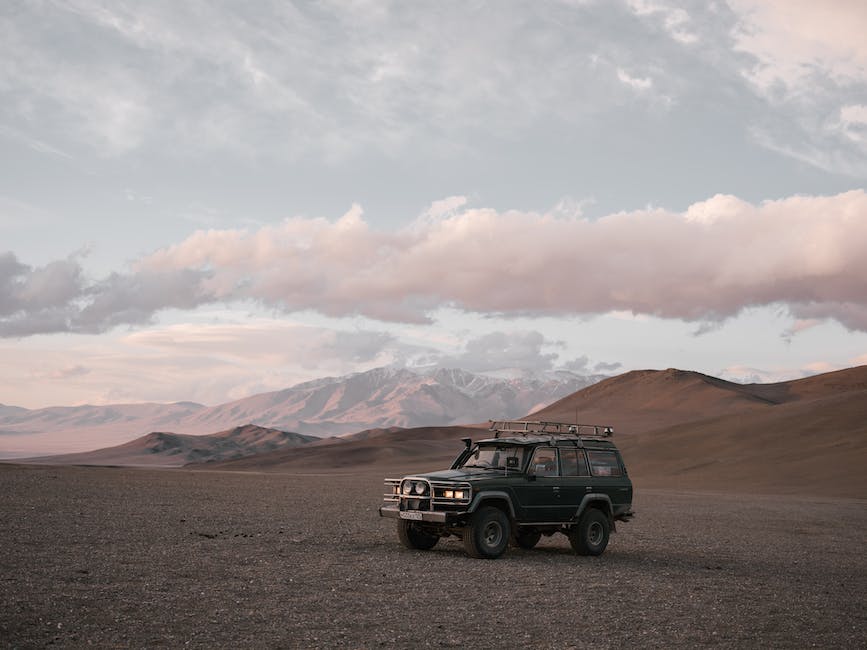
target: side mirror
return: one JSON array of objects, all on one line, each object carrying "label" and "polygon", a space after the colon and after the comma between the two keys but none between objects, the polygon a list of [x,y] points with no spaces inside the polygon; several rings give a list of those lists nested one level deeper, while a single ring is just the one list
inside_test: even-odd
[{"label": "side mirror", "polygon": [[471,449],[472,443],[472,439],[470,438],[462,438],[462,443],[463,441],[467,450]]}]

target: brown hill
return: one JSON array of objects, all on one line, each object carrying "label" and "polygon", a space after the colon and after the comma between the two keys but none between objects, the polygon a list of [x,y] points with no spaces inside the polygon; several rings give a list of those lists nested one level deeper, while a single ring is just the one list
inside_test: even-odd
[{"label": "brown hill", "polygon": [[394,427],[368,430],[349,436],[321,440],[299,448],[285,449],[269,453],[225,462],[215,462],[193,468],[251,471],[281,471],[304,472],[350,471],[361,466],[375,466],[385,471],[391,470],[412,471],[435,468],[451,461],[462,448],[461,438],[468,437],[478,439],[486,435],[485,430],[473,427],[447,426],[443,427],[423,427],[406,429]]},{"label": "brown hill", "polygon": [[672,426],[633,436],[622,436],[618,442],[636,484],[641,486],[745,492],[810,494],[819,497],[842,496],[867,499],[867,390],[815,398],[789,401],[761,411],[747,411]]},{"label": "brown hill", "polygon": [[121,445],[87,452],[21,460],[17,462],[30,462],[39,464],[145,466],[177,467],[189,464],[238,458],[307,444],[319,438],[249,424],[212,434],[202,435],[179,434],[167,432],[153,432]]},{"label": "brown hill", "polygon": [[786,382],[767,384],[738,384],[696,372],[673,369],[632,371],[603,381],[578,391],[531,414],[528,419],[572,422],[576,420],[592,424],[610,424],[619,433],[629,434],[646,432],[683,423],[736,413],[760,412],[787,402],[816,399],[846,393],[867,394],[867,365]]}]

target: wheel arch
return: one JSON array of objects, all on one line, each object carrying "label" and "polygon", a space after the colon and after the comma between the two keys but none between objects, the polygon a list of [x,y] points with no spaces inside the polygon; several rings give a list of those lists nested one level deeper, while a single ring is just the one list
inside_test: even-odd
[{"label": "wheel arch", "polygon": [[613,529],[613,508],[611,500],[608,495],[601,493],[591,493],[584,496],[576,512],[575,517],[576,521],[588,508],[595,508],[601,510],[607,517]]},{"label": "wheel arch", "polygon": [[486,506],[492,506],[501,509],[513,522],[516,518],[516,515],[513,503],[510,495],[504,491],[487,491],[476,495],[467,511],[471,514],[481,507]]}]

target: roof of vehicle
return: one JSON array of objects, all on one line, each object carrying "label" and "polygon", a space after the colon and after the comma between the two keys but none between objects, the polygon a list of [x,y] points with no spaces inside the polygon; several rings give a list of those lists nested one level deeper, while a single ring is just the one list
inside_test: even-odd
[{"label": "roof of vehicle", "polygon": [[561,435],[535,435],[531,434],[521,436],[490,438],[479,440],[476,444],[489,444],[534,446],[542,444],[560,446],[568,446],[593,447],[611,449],[616,448],[615,444],[609,440],[589,436]]}]

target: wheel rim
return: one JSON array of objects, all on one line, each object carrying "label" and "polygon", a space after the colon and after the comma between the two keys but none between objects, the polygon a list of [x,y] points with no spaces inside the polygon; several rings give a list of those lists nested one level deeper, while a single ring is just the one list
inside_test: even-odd
[{"label": "wheel rim", "polygon": [[503,530],[499,523],[493,521],[487,523],[483,530],[482,538],[485,545],[489,547],[495,547],[499,545],[503,537]]},{"label": "wheel rim", "polygon": [[602,541],[604,533],[603,527],[600,522],[592,522],[588,528],[587,539],[590,546],[598,546]]}]

